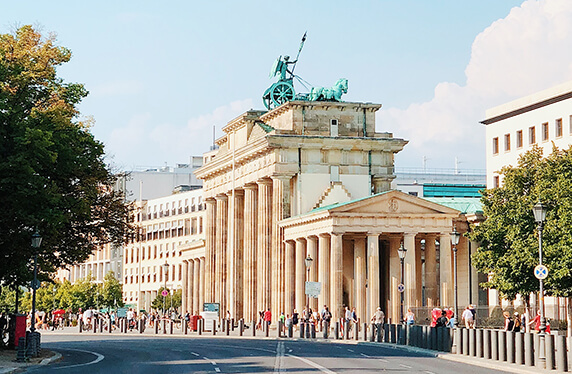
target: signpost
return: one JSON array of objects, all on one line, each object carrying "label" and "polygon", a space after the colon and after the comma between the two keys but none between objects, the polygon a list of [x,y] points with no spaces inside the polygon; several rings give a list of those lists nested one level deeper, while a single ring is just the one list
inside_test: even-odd
[{"label": "signpost", "polygon": [[403,283],[400,283],[397,287],[398,292],[403,293],[405,289],[405,287]]},{"label": "signpost", "polygon": [[546,266],[542,265],[537,265],[534,269],[534,274],[537,279],[542,280],[547,278],[548,274],[548,270]]},{"label": "signpost", "polygon": [[167,290],[163,290],[161,293],[163,297],[164,295],[164,297],[168,296],[169,292]]},{"label": "signpost", "polygon": [[321,289],[321,282],[307,282],[309,281],[305,282],[305,294],[310,297],[316,298],[320,295]]}]

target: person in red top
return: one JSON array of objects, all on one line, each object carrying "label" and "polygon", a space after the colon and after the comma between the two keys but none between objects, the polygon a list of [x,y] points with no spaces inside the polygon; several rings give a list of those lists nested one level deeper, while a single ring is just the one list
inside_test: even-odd
[{"label": "person in red top", "polygon": [[264,314],[264,320],[267,325],[269,325],[271,324],[272,314],[270,308],[268,308],[266,312]]},{"label": "person in red top", "polygon": [[534,327],[535,331],[540,332],[540,323],[541,325],[540,318],[540,309],[539,311],[538,309],[537,314],[534,319],[531,320],[528,324],[529,326],[533,324],[534,324]]}]

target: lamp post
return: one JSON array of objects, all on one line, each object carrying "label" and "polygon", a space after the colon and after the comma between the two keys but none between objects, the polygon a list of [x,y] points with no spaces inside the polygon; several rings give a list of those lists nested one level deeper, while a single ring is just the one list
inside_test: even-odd
[{"label": "lamp post", "polygon": [[36,231],[32,236],[32,246],[34,249],[34,265],[33,274],[32,291],[33,289],[32,298],[32,306],[31,325],[30,330],[33,334],[35,331],[35,325],[36,303],[37,276],[37,253],[38,249],[41,245],[42,239],[41,235]]},{"label": "lamp post", "polygon": [[[543,279],[539,279],[539,295],[540,317],[539,352],[539,360],[541,369],[546,367],[545,342],[545,337],[546,323],[544,305],[544,300]],[[548,207],[539,201],[533,208],[534,217],[537,224],[539,247],[539,265],[542,265],[543,256],[542,251],[542,233]]]},{"label": "lamp post", "polygon": [[[406,254],[407,250],[404,246],[403,242],[402,241],[400,247],[398,250],[398,254],[401,264],[401,284],[404,285],[404,274],[405,272],[404,261]],[[401,317],[401,321],[403,324],[404,318],[404,298],[405,288],[401,293],[400,309]]]},{"label": "lamp post", "polygon": [[[167,278],[169,270],[169,265],[166,260],[165,263],[161,266],[163,267],[164,285],[164,289],[166,292],[167,288]],[[166,296],[163,296],[163,317],[165,314],[165,302]]]},{"label": "lamp post", "polygon": [[[308,254],[304,261],[307,271],[307,275],[306,282],[310,282],[310,270],[313,260],[309,254]],[[306,313],[306,317],[307,323],[310,319],[309,312],[309,301],[310,297],[306,289],[307,298]]]},{"label": "lamp post", "polygon": [[457,246],[459,242],[461,234],[457,230],[455,225],[453,231],[451,234],[451,240],[453,255],[453,259],[454,293],[454,303],[455,323],[455,327],[458,327],[459,322],[458,305],[458,292],[457,269]]}]

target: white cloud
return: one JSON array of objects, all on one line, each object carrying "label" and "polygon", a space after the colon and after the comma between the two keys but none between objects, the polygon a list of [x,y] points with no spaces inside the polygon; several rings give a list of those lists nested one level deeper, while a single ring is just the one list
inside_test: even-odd
[{"label": "white cloud", "polygon": [[166,162],[170,167],[178,163],[184,163],[189,161],[189,157],[193,155],[200,155],[208,150],[212,142],[212,127],[216,125],[217,137],[220,136],[221,129],[230,119],[234,118],[252,107],[252,99],[233,102],[227,105],[216,108],[210,113],[189,120],[186,125],[182,126],[170,123],[160,123],[148,113],[133,116],[125,126],[114,129],[106,145],[106,151],[117,159],[122,160],[137,160],[138,165],[117,165],[122,169],[127,169],[136,166],[160,166]]},{"label": "white cloud", "polygon": [[396,167],[421,166],[422,155],[429,157],[428,166],[453,167],[456,156],[469,168],[484,168],[484,126],[477,122],[485,118],[485,110],[516,98],[571,80],[572,74],[572,2],[565,0],[528,0],[519,7],[513,8],[508,16],[495,22],[476,37],[472,46],[471,59],[465,71],[467,80],[465,86],[444,82],[437,85],[433,99],[429,102],[414,104],[403,110],[393,108],[383,109],[378,113],[378,128],[393,132],[395,136],[410,140],[404,151],[396,158]]}]

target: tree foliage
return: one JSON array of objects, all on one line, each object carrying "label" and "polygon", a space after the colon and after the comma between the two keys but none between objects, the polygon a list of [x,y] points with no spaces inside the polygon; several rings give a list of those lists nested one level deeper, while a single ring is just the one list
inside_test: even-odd
[{"label": "tree foliage", "polygon": [[104,146],[94,138],[85,122],[80,121],[77,106],[88,93],[82,84],[64,82],[56,73],[56,68],[70,60],[71,50],[55,45],[55,36],[44,37],[30,26],[23,26],[13,33],[0,35],[0,205],[2,209],[0,221],[0,282],[7,284],[23,284],[31,278],[31,261],[34,252],[31,246],[31,236],[37,228],[44,240],[37,253],[41,276],[59,267],[84,261],[97,246],[109,242],[121,243],[130,230],[127,219],[129,210],[122,196],[111,188],[116,179],[104,162]]},{"label": "tree foliage", "polygon": [[490,274],[490,279],[484,286],[497,289],[503,297],[514,299],[517,294],[525,295],[538,290],[539,284],[533,273],[534,268],[539,262],[539,252],[537,226],[531,209],[539,200],[549,207],[543,231],[543,262],[549,269],[548,277],[545,281],[545,289],[547,295],[572,297],[572,148],[561,150],[555,147],[549,156],[544,157],[540,148],[536,147],[519,157],[517,167],[508,166],[499,171],[503,179],[502,187],[485,190],[481,199],[486,220],[482,223],[473,227],[471,238],[482,244],[473,257],[473,263],[479,271]]},{"label": "tree foliage", "polygon": [[170,293],[164,297],[161,293],[166,288],[161,287],[158,292],[157,296],[153,301],[151,306],[157,310],[163,310],[163,301],[165,301],[165,310],[169,310],[171,307],[175,308],[179,308],[182,304],[182,289],[172,290],[166,289]]}]

